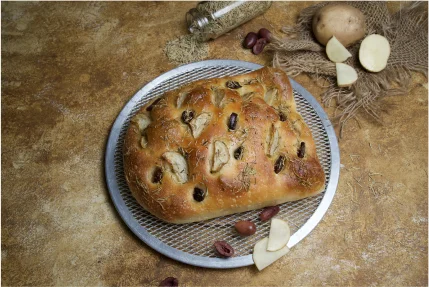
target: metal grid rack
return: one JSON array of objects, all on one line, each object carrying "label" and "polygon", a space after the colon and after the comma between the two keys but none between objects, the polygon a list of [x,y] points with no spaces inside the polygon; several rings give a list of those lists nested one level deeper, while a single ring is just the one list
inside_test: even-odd
[{"label": "metal grid rack", "polygon": [[[159,252],[178,261],[197,266],[213,268],[231,268],[245,266],[253,264],[251,253],[256,242],[269,234],[269,222],[262,223],[257,219],[261,210],[255,210],[221,217],[201,222],[177,225],[164,222],[151,215],[140,206],[131,194],[126,182],[123,170],[122,147],[124,135],[128,127],[130,118],[135,114],[140,107],[153,98],[161,95],[167,91],[200,79],[242,74],[261,68],[260,65],[241,61],[223,60],[208,60],[179,67],[164,74],[149,83],[136,94],[123,109],[113,125],[106,149],[106,178],[110,194],[117,210],[130,229],[144,242]],[[325,191],[317,196],[293,202],[288,202],[281,205],[281,211],[276,217],[286,220],[290,226],[292,235],[287,247],[292,247],[308,234],[319,222],[328,208],[335,193],[339,175],[339,153],[337,141],[335,134],[327,116],[316,100],[303,88],[293,80],[291,81],[298,110],[311,130],[316,143],[317,152],[326,175],[326,186]],[[215,240],[225,240],[235,248],[235,257],[227,259],[218,258],[212,246]],[[233,227],[238,220],[252,220],[257,226],[257,233],[249,237],[239,237]]]}]

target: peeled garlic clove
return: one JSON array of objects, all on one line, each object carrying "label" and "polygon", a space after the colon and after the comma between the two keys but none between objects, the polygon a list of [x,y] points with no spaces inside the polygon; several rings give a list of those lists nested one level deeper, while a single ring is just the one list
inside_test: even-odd
[{"label": "peeled garlic clove", "polygon": [[274,126],[273,125],[271,129],[270,140],[269,145],[268,156],[272,157],[277,150],[279,146],[279,138],[280,138],[278,129]]},{"label": "peeled garlic clove", "polygon": [[211,119],[211,114],[207,113],[202,113],[191,121],[190,122],[189,124],[191,128],[193,137],[196,138],[201,134],[205,127],[207,127]]},{"label": "peeled garlic clove", "polygon": [[272,89],[267,90],[264,97],[265,102],[269,105],[273,106],[277,100],[278,92],[279,91],[275,88],[270,88]]},{"label": "peeled garlic clove", "polygon": [[185,159],[180,153],[176,152],[165,152],[162,156],[169,164],[176,179],[179,183],[186,183],[188,180],[188,169],[187,164]]},{"label": "peeled garlic clove", "polygon": [[226,144],[220,141],[215,141],[214,146],[213,165],[211,171],[212,172],[216,172],[220,170],[229,160],[230,156],[229,157],[229,152],[227,147]]},{"label": "peeled garlic clove", "polygon": [[150,118],[146,115],[142,113],[138,114],[131,120],[131,121],[136,123],[138,126],[140,132],[143,133],[143,132],[151,122]]}]

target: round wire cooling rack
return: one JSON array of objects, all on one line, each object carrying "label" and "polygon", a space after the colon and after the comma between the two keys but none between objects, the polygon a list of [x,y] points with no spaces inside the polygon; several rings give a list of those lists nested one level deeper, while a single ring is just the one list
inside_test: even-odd
[{"label": "round wire cooling rack", "polygon": [[[255,210],[221,217],[200,222],[177,225],[164,222],[153,216],[139,205],[132,195],[126,182],[123,167],[122,146],[125,133],[128,127],[130,118],[137,112],[139,108],[153,98],[159,96],[168,91],[199,79],[228,76],[246,73],[261,68],[261,65],[242,61],[228,60],[207,60],[178,67],[158,77],[146,85],[134,95],[121,111],[113,125],[106,148],[105,163],[105,171],[108,188],[113,202],[118,212],[129,228],[144,242],[157,251],[171,258],[190,265],[211,268],[235,268],[253,264],[252,253],[255,243],[269,234],[270,222],[261,222],[258,217],[261,210]],[[276,217],[288,221],[292,235],[287,246],[291,248],[311,232],[324,216],[331,203],[335,193],[339,177],[340,158],[337,140],[334,130],[325,112],[313,96],[294,80],[290,79],[298,111],[302,116],[312,132],[316,145],[317,153],[325,172],[326,178],[325,190],[316,196],[297,201],[282,204],[279,213]],[[235,231],[233,227],[238,220],[252,220],[257,226],[257,231],[253,236],[241,237]],[[213,248],[213,243],[218,240],[224,240],[234,247],[235,253],[234,257],[226,259],[218,257]]]}]

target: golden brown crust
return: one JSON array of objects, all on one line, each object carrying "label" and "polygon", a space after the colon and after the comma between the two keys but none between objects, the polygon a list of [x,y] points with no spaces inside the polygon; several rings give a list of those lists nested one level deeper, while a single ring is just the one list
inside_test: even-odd
[{"label": "golden brown crust", "polygon": [[[141,108],[131,121],[124,141],[124,168],[127,181],[133,195],[144,208],[162,220],[174,223],[183,223],[197,221],[301,199],[318,194],[325,189],[325,176],[316,153],[316,148],[310,130],[297,112],[288,76],[281,70],[266,67],[247,74],[230,77],[198,81],[173,91],[167,92],[154,106],[152,101]],[[200,202],[194,199],[194,187],[206,191],[205,198]],[[235,130],[228,127],[232,112],[236,113],[238,118]],[[297,155],[303,141],[305,144],[305,152],[302,158]],[[242,154],[236,150],[242,146]],[[188,117],[182,118],[184,110]],[[161,173],[163,178],[158,182]]]}]

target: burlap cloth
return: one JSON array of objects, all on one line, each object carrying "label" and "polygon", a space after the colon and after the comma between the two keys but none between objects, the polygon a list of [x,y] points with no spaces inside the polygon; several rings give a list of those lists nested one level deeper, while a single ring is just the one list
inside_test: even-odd
[{"label": "burlap cloth", "polygon": [[358,71],[359,80],[350,88],[339,88],[336,84],[336,73],[335,64],[327,58],[324,46],[320,45],[314,37],[312,31],[312,17],[317,10],[329,3],[323,2],[304,9],[300,14],[296,26],[283,27],[282,31],[288,36],[284,39],[276,38],[267,48],[273,51],[273,66],[283,68],[290,76],[295,76],[301,73],[305,73],[326,79],[328,88],[322,95],[322,104],[329,105],[334,98],[337,108],[333,120],[343,125],[351,118],[356,116],[358,112],[362,111],[381,122],[380,114],[383,110],[380,104],[380,99],[386,96],[406,94],[411,80],[410,70],[424,73],[427,78],[428,56],[428,2],[417,3],[409,2],[404,2],[404,7],[394,15],[390,15],[385,2],[346,2],[361,10],[366,17],[367,35],[376,33],[385,36],[391,45],[391,52],[387,67],[379,73],[369,73],[359,64],[358,53],[361,41],[348,48],[352,55],[345,63],[354,67]]}]

